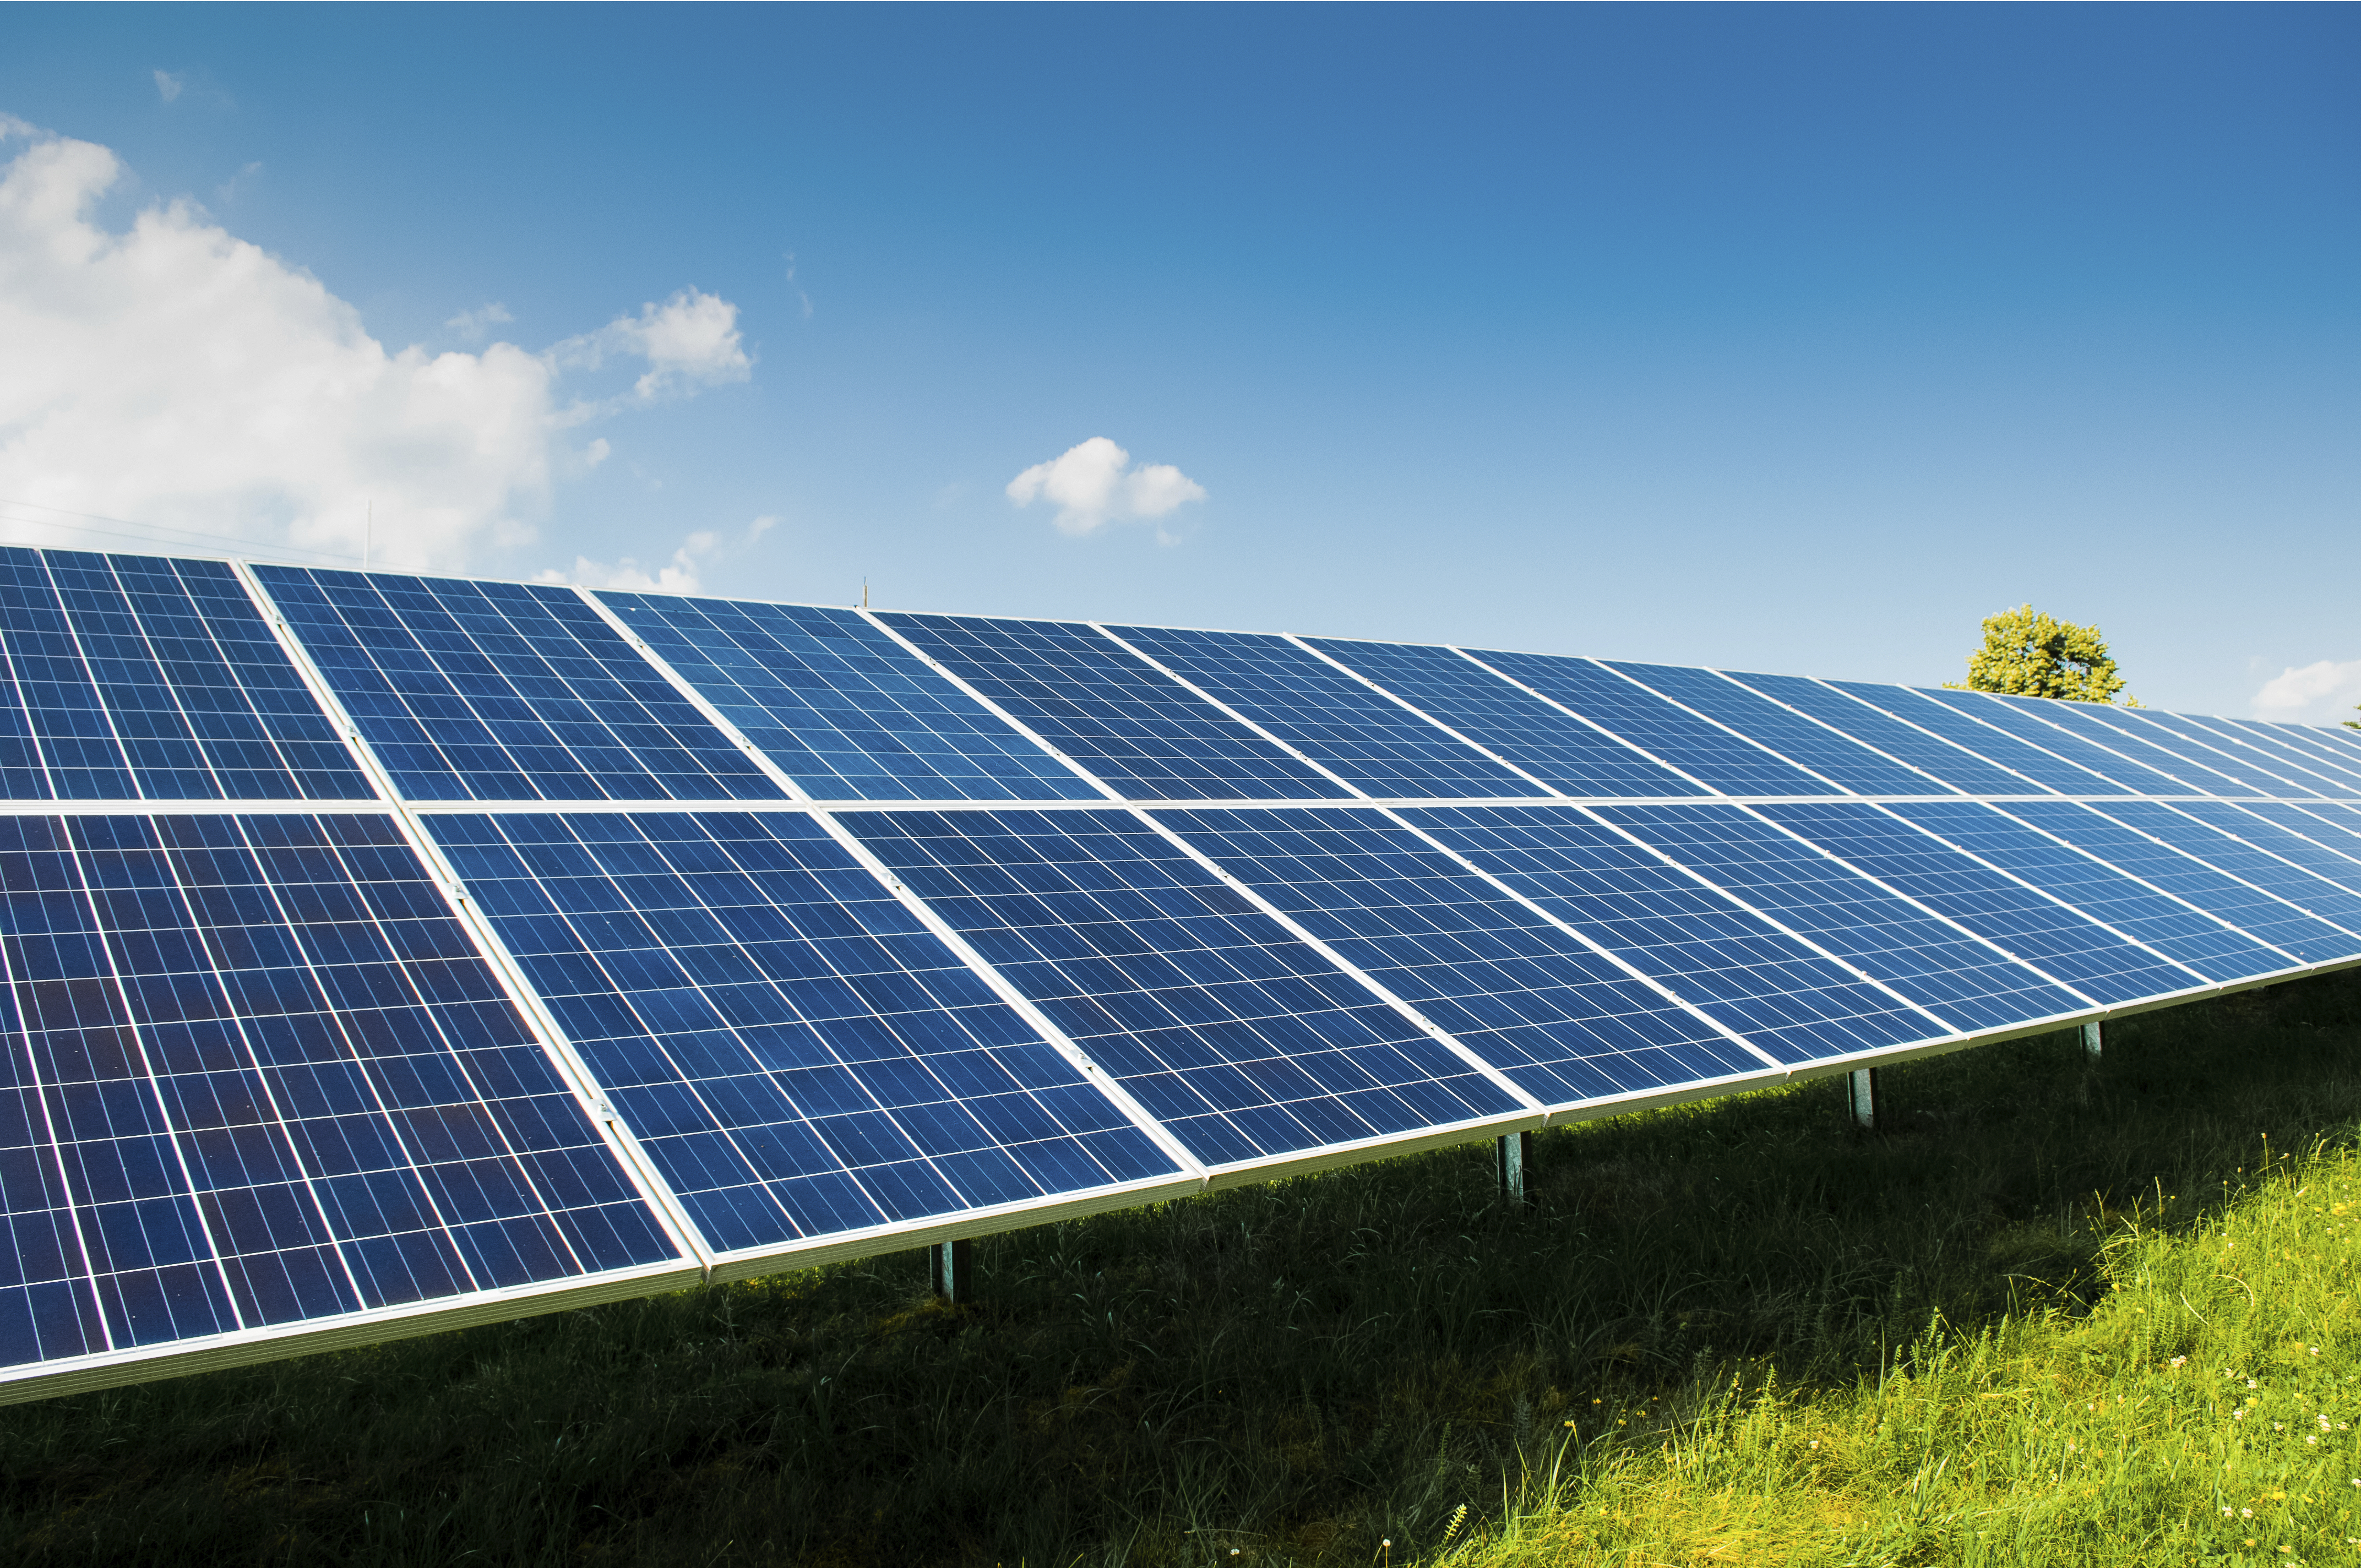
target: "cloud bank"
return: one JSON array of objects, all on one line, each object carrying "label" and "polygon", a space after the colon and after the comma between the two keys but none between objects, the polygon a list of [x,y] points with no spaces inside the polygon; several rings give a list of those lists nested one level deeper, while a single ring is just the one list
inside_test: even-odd
[{"label": "cloud bank", "polygon": [[1056,458],[1027,468],[1007,484],[1005,494],[1019,508],[1043,499],[1060,508],[1052,521],[1060,531],[1075,535],[1088,534],[1110,522],[1153,520],[1164,518],[1186,503],[1206,499],[1205,488],[1170,464],[1130,466],[1130,454],[1110,439],[1099,435],[1072,447]]},{"label": "cloud bank", "polygon": [[2323,660],[2303,667],[2290,667],[2264,685],[2253,699],[2254,716],[2259,718],[2328,725],[2360,717],[2354,709],[2361,701],[2361,660],[2336,662]]},{"label": "cloud bank", "polygon": [[[526,543],[559,477],[588,471],[609,450],[604,440],[573,447],[578,427],[627,410],[749,378],[752,367],[730,301],[689,288],[539,354],[500,340],[473,352],[390,351],[366,331],[357,311],[308,273],[234,236],[186,199],[148,207],[123,234],[98,225],[92,210],[125,172],[114,152],[0,116],[0,144],[27,143],[0,170],[0,498],[12,502],[358,556],[367,509],[374,507],[374,558],[382,565],[456,569],[487,547]],[[568,392],[567,376],[614,361],[644,366],[626,393],[599,401]],[[497,304],[454,318],[454,328],[478,340],[509,314]],[[73,543],[71,530],[15,522],[8,536],[33,543]]]}]

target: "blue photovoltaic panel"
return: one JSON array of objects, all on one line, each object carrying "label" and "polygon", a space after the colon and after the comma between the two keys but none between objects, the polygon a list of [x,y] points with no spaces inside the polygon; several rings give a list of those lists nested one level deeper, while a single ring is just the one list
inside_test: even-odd
[{"label": "blue photovoltaic panel", "polygon": [[2268,793],[2250,781],[2222,771],[2218,765],[2228,759],[2207,755],[2146,723],[2136,711],[2112,708],[2104,705],[2052,699],[2005,697],[2000,701],[2118,753],[2183,786],[2174,794],[2198,792],[2228,797],[2248,798]]},{"label": "blue photovoltaic panel", "polygon": [[1635,977],[1587,948],[1411,831],[1375,811],[1202,809],[1157,813],[1170,826],[1545,1104],[1555,1105],[1768,1070],[1761,1059]]},{"label": "blue photovoltaic panel", "polygon": [[1947,1034],[1935,1021],[1859,978],[1572,806],[1415,807],[1403,816],[1773,1056],[1792,1064],[1922,1041]]},{"label": "blue photovoltaic panel", "polygon": [[1709,670],[1618,662],[1610,666],[1641,681],[1655,691],[1734,729],[1841,787],[1864,795],[1938,795],[1952,793],[1941,782],[1911,769]]},{"label": "blue photovoltaic panel", "polygon": [[2218,983],[2251,978],[2293,968],[2294,959],[2212,918],[2187,902],[2144,884],[2122,870],[2059,842],[1991,806],[1964,803],[1925,802],[1892,804],[1893,813],[2004,869]]},{"label": "blue photovoltaic panel", "polygon": [[2271,802],[2241,802],[2236,806],[2210,802],[2180,802],[2173,808],[2335,884],[2344,895],[2334,906],[2321,906],[2314,896],[2292,891],[2307,885],[2300,881],[2279,892],[2339,925],[2355,927],[2361,910],[2361,861],[2343,853],[2331,834],[2295,806]]},{"label": "blue photovoltaic panel", "polygon": [[1683,773],[1722,793],[1750,795],[1829,795],[1841,792],[1738,736],[1688,712],[1601,664],[1586,659],[1471,650],[1477,658],[1573,710]]},{"label": "blue photovoltaic panel", "polygon": [[1323,652],[1564,794],[1585,797],[1697,796],[1708,793],[1602,731],[1532,696],[1446,647],[1307,638]]},{"label": "blue photovoltaic panel", "polygon": [[2306,803],[2301,806],[2274,802],[2241,802],[2242,809],[2311,839],[2361,865],[2361,816],[2355,816],[2350,808],[2328,803]]},{"label": "blue photovoltaic panel", "polygon": [[374,792],[227,564],[7,547],[0,550],[0,786],[12,799],[366,799]]},{"label": "blue photovoltaic panel", "polygon": [[1367,793],[1378,796],[1470,797],[1532,796],[1544,793],[1530,780],[1490,760],[1440,728],[1279,636],[1120,626],[1112,630],[1168,668]]},{"label": "blue photovoltaic panel", "polygon": [[1100,792],[851,609],[599,591],[598,598],[797,784],[818,799],[1022,800],[1100,798]]},{"label": "blue photovoltaic panel", "polygon": [[414,800],[778,799],[785,794],[572,589],[263,565],[256,570],[284,618],[406,797]]},{"label": "blue photovoltaic panel", "polygon": [[1519,1102],[1136,817],[1118,812],[863,813],[845,819],[864,842],[1206,1165],[1229,1166],[1516,1113]]},{"label": "blue photovoltaic panel", "polygon": [[891,613],[880,618],[1128,799],[1347,798],[1348,793],[1084,624]]},{"label": "blue photovoltaic panel", "polygon": [[[1825,683],[1802,677],[1737,673],[1730,677],[1773,698],[1808,714],[1960,791],[1979,795],[2008,795],[2051,793],[2042,786],[1941,737],[1904,722],[1883,707],[1873,707]],[[1930,793],[1923,789],[1903,793]]]},{"label": "blue photovoltaic panel", "polygon": [[2260,743],[2256,738],[2213,728],[2189,717],[2153,710],[2136,710],[2126,715],[2147,725],[2158,744],[2190,754],[2235,776],[2257,783],[2268,796],[2303,798],[2319,795],[2341,798],[2361,797],[2361,793],[2332,772],[2284,748]]},{"label": "blue photovoltaic panel", "polygon": [[1656,806],[1602,806],[1599,812],[1775,921],[1844,959],[1968,1034],[2087,1010],[2088,1002],[1877,885],[1814,848],[1735,806],[1699,804]]},{"label": "blue photovoltaic panel", "polygon": [[[2150,802],[2122,802],[2141,831],[2098,814],[2095,809],[2068,803],[2020,803],[2004,808],[2027,823],[2215,916],[2256,940],[2269,944],[2305,964],[2343,955],[2356,938],[2237,881],[2209,863],[2145,836]],[[2180,827],[2193,830],[2183,836],[2193,838],[2195,825],[2181,817]]]},{"label": "blue photovoltaic panel", "polygon": [[[2285,940],[2268,937],[2259,923],[2272,913],[2269,905],[2259,905],[2257,913],[2235,919],[2242,927],[2302,954],[2309,961],[2361,954],[2361,897],[2302,868],[2300,861],[2320,855],[2268,825],[2247,818],[2238,838],[2160,802],[2135,801],[2089,807],[2139,833],[2149,836],[2304,912],[2322,929]],[[2189,803],[2201,814],[2206,803]]]},{"label": "blue photovoltaic panel", "polygon": [[495,928],[711,1246],[726,1253],[1175,1174],[1178,1167],[815,822],[802,815],[582,813],[433,816],[426,820]]},{"label": "blue photovoltaic panel", "polygon": [[344,816],[9,817],[0,821],[7,1059],[0,1074],[0,1191],[16,1246],[0,1289],[0,1362],[20,1365],[448,1298],[673,1259],[674,1249],[387,817]]},{"label": "blue photovoltaic panel", "polygon": [[2179,967],[2040,893],[1867,802],[1768,804],[1756,809],[1867,872],[2099,1002],[2112,1004],[2170,993],[2205,983],[2203,975]]},{"label": "blue photovoltaic panel", "polygon": [[[2005,697],[1982,692],[1914,688],[1913,694],[1935,706],[1974,718],[2037,747],[2051,751],[2091,773],[2114,783],[2125,793],[2175,795],[2199,794],[2188,784],[2105,749],[2081,735],[2045,721],[2034,709],[2058,706],[2058,699]],[[2096,794],[2111,792],[2086,789],[2068,793]]]},{"label": "blue photovoltaic panel", "polygon": [[[2126,786],[2025,743],[2007,731],[1977,721],[1967,713],[1938,700],[1936,693],[1916,688],[1846,681],[1825,683],[1906,722],[1927,729],[2032,782],[2035,787],[2073,795],[2117,795],[2134,793]],[[2021,786],[2015,790],[1993,790],[1992,794],[2030,794],[2037,789]]]},{"label": "blue photovoltaic panel", "polygon": [[2229,732],[2261,747],[2268,752],[2291,756],[2335,779],[2361,784],[2361,756],[2316,734],[2311,727],[2210,717],[2196,720],[2207,727]]}]

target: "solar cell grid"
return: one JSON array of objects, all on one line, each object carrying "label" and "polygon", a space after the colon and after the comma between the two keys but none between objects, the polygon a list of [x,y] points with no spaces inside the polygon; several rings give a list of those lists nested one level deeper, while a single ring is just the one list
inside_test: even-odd
[{"label": "solar cell grid", "polygon": [[[1955,790],[1970,794],[2007,795],[2048,793],[2044,787],[1958,745],[1821,682],[1802,677],[1737,673],[1730,677],[1779,702],[1794,707],[1865,744],[1894,757]],[[1922,788],[1903,793],[1943,793]]]},{"label": "solar cell grid", "polygon": [[1160,810],[1156,816],[1507,1075],[1535,1099],[1554,1105],[1765,1071],[1763,1061],[1622,969],[1602,958],[1379,812]]},{"label": "solar cell grid", "polygon": [[880,618],[1128,799],[1347,799],[1347,792],[1127,652],[1093,627],[1061,622],[1005,620],[885,612]]},{"label": "solar cell grid", "polygon": [[675,1250],[387,818],[349,816],[0,818],[0,877],[10,891],[0,922],[9,1047],[0,1083],[0,1189],[18,1246],[16,1277],[0,1283],[0,1361],[22,1364],[280,1325],[665,1261]]},{"label": "solar cell grid", "polygon": [[2311,766],[2326,770],[2330,776],[2361,784],[2361,755],[2330,739],[2335,731],[2316,731],[2312,727],[2234,719],[2209,716],[2197,720],[2209,728],[2231,731],[2268,749],[2280,750],[2305,760]]},{"label": "solar cell grid", "polygon": [[2017,739],[2013,733],[1979,721],[1970,712],[1938,700],[1938,694],[1916,688],[1849,681],[1830,681],[1826,684],[1911,725],[1922,728],[2032,783],[2033,789],[1993,790],[1995,795],[2036,793],[2044,790],[2073,795],[2128,795],[2130,788]]},{"label": "solar cell grid", "polygon": [[2279,857],[2287,850],[2303,856],[2304,849],[2267,824],[2249,819],[2240,839],[2162,802],[2135,801],[2089,808],[2186,854],[2243,884],[2242,894],[2249,888],[2285,903],[2277,909],[2258,899],[2246,914],[2232,917],[2240,927],[2267,935],[2261,923],[2281,915],[2297,916],[2304,926],[2283,927],[2281,936],[2268,938],[2312,961],[2361,955],[2361,897]]},{"label": "solar cell grid", "polygon": [[226,564],[69,552],[0,549],[0,654],[5,654],[5,685],[0,696],[0,788],[19,799],[359,799],[372,792]]},{"label": "solar cell grid", "polygon": [[1993,728],[2069,762],[2089,774],[2110,781],[2117,790],[2103,791],[2059,784],[2066,793],[2092,794],[2111,793],[2185,795],[2197,792],[2191,786],[2100,745],[2079,733],[2047,721],[2026,707],[2035,703],[2045,708],[2056,706],[2056,699],[2004,697],[1977,691],[1914,689],[1915,695],[1927,702]]},{"label": "solar cell grid", "polygon": [[1709,792],[1652,761],[1623,742],[1520,689],[1448,648],[1307,638],[1315,647],[1565,795],[1592,797],[1702,795]]},{"label": "solar cell grid", "polygon": [[779,799],[781,790],[588,606],[569,589],[264,565],[255,570],[300,641],[406,798],[413,800]]},{"label": "solar cell grid", "polygon": [[1610,667],[1641,681],[1656,691],[1714,719],[1845,789],[1867,795],[1951,794],[1949,787],[1712,671],[1611,661]]},{"label": "solar cell grid", "polygon": [[801,787],[818,799],[988,800],[1100,798],[1097,791],[873,625],[849,609],[600,591],[598,597]]},{"label": "solar cell grid", "polygon": [[[2342,851],[2334,836],[2294,806],[2270,802],[2239,802],[2236,806],[2211,802],[2176,802],[2174,809],[2333,883],[2348,898],[2361,894],[2361,861]],[[2352,927],[2361,907],[2340,899],[2333,908],[2306,905],[2341,925]],[[2295,891],[2282,895],[2297,898]]]},{"label": "solar cell grid", "polygon": [[1724,794],[1781,796],[1837,795],[1842,792],[1744,739],[1676,706],[1673,702],[1592,660],[1475,650],[1476,658],[1585,717],[1671,766]]},{"label": "solar cell grid", "polygon": [[1411,807],[1403,817],[1784,1063],[1795,1064],[1923,1041],[1949,1033],[1915,1008],[1861,981],[1857,976],[1572,806]]},{"label": "solar cell grid", "polygon": [[499,934],[709,1244],[720,1254],[774,1248],[814,1238],[1180,1174],[1177,1166],[815,821],[792,813],[435,815],[431,828]]},{"label": "solar cell grid", "polygon": [[2093,703],[2017,697],[2001,700],[2129,759],[2183,786],[2175,794],[2203,793],[2227,797],[2251,798],[2265,793],[2253,780],[2222,770],[2226,758],[2207,754],[2186,740],[2143,720],[2142,714]]},{"label": "solar cell grid", "polygon": [[1869,881],[1815,848],[1733,806],[1602,806],[1598,815],[1630,830],[1752,906],[1927,1009],[1961,1033],[1994,1029],[2086,1010],[2090,1003]]},{"label": "solar cell grid", "polygon": [[2012,877],[1868,802],[1767,804],[1757,810],[1842,859],[2101,1003],[2116,1003],[2182,991],[2204,982],[2203,975],[2185,970]]},{"label": "solar cell grid", "polygon": [[868,813],[845,819],[860,839],[1208,1167],[1260,1164],[1342,1145],[1517,1114],[1520,1103],[1148,826],[1125,812]]},{"label": "solar cell grid", "polygon": [[1282,637],[1118,626],[1116,634],[1217,699],[1372,795],[1382,797],[1468,797],[1528,796],[1543,793],[1538,785]]},{"label": "solar cell grid", "polygon": [[2171,734],[2175,749],[2186,749],[2236,776],[2258,783],[2266,794],[2279,797],[2306,798],[2319,795],[2334,798],[2361,798],[2361,793],[2331,770],[2262,738],[2237,734],[2181,715],[2143,710],[2140,715],[2149,725]]}]

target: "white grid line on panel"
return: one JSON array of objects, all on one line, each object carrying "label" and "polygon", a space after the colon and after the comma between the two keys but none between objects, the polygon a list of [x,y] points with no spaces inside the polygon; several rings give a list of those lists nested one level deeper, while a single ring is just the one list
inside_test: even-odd
[{"label": "white grid line on panel", "polygon": [[[2361,789],[2361,773],[2336,777],[2345,771],[2326,758],[2315,756],[2281,738],[2274,737],[2289,754],[2283,757],[2221,727],[2228,721],[2210,716],[2176,714],[2176,718],[2221,741],[2246,749],[2273,769],[2302,773],[2345,791]],[[2224,751],[2222,745],[2203,741],[2216,751]],[[2224,751],[2223,754],[2237,757],[2238,753]],[[2348,796],[2331,796],[2335,799],[2345,799]]]},{"label": "white grid line on panel", "polygon": [[1795,1069],[1763,1049],[1745,1036],[1672,991],[1664,984],[1458,850],[1389,807],[1380,807],[1381,815],[1545,922],[1723,1037],[1782,1073],[1792,1073]]},{"label": "white grid line on panel", "polygon": [[1840,783],[1778,751],[1766,740],[1758,740],[1677,699],[1601,659],[1587,658],[1580,661],[1590,663],[1608,674],[1624,680],[1641,691],[1657,698],[1762,751],[1838,791],[1840,797],[1860,798],[1857,795]]},{"label": "white grid line on panel", "polygon": [[1356,801],[1367,801],[1368,795],[1342,775],[1313,758],[1125,639],[1100,622],[1086,622],[1124,650],[1271,745],[1288,754],[1345,791]]},{"label": "white grid line on panel", "polygon": [[[2059,798],[2060,792],[2034,779],[2021,771],[1975,751],[1960,742],[1916,722],[1905,714],[1884,708],[1825,679],[1815,677],[1798,677],[1809,680],[1844,700],[1858,703],[1869,711],[1881,714],[1920,732],[1939,745],[1948,746],[1994,769],[2024,780],[2029,787],[2028,799]],[[2014,798],[1970,795],[1970,799]],[[1893,798],[1881,796],[1867,796],[1872,799]]]},{"label": "white grid line on panel", "polygon": [[1280,636],[1287,641],[1337,670],[1504,769],[1534,784],[1543,798],[1554,800],[1567,798],[1543,779],[1512,762],[1357,670],[1319,649],[1304,638],[1289,632]]},{"label": "white grid line on panel", "polygon": [[[1626,747],[1658,767],[1699,787],[1709,798],[1725,799],[1731,798],[1709,784],[1584,715],[1565,704],[1488,663],[1463,647],[1452,646],[1450,651],[1499,679],[1577,721],[1616,743]],[[1813,796],[1797,798],[1823,799],[1827,797]]]},{"label": "white grid line on panel", "polygon": [[[1811,714],[1747,683],[1730,672],[1716,669],[1707,672],[1788,712],[1906,771],[1927,779],[1943,790],[1954,794],[1960,793],[1927,770],[1842,729],[1816,715]],[[1976,755],[1954,745],[1953,749],[1961,751],[1963,755],[1972,757]],[[1857,798],[1875,798],[1850,793]],[[1871,712],[1883,712],[1872,707]]]},{"label": "white grid line on panel", "polygon": [[[1545,1122],[1548,1111],[1543,1103],[1414,1006],[1348,959],[1254,887],[1238,878],[1177,831],[1159,821],[1144,806],[1133,806],[1129,813],[1197,864],[1243,897],[1323,958],[1479,1073],[1483,1078]],[[1485,1118],[1478,1124],[1514,1125],[1516,1118]]]},{"label": "white grid line on panel", "polygon": [[[1998,804],[1985,803],[1993,809],[2021,827],[2056,843],[2066,850],[2128,879],[2153,893],[2188,909],[2210,922],[2286,959],[2296,968],[2313,968],[2308,961],[2191,901],[2099,855],[2082,848],[2029,820],[2009,812]],[[2182,851],[2172,850],[2205,869],[2227,875]],[[2110,823],[2126,831],[2138,832],[2108,817]],[[2172,848],[2150,839],[2163,848]]]},{"label": "white grid line on panel", "polygon": [[[2312,834],[2281,823],[2276,823],[2251,809],[2254,804],[2274,804],[2288,805],[2292,803],[2281,802],[2256,803],[2239,802],[2231,804],[2246,815],[2312,844],[2327,852],[2361,864],[2361,854],[2330,842],[2314,838]],[[2361,822],[2356,822],[2356,830],[2361,832]]]},{"label": "white grid line on panel", "polygon": [[[1946,1036],[1970,1035],[1923,1003],[1916,1002],[1847,959],[1793,928],[1699,872],[1587,807],[1576,806],[1583,816],[1782,933],[1863,982],[1939,1025]],[[1818,796],[1811,799],[1825,805],[1829,797]]]},{"label": "white grid line on panel", "polygon": [[465,893],[461,879],[393,785],[390,774],[280,614],[265,587],[243,561],[233,568],[312,693],[346,740],[347,747],[434,884],[485,959],[504,992],[520,1011],[543,1050],[681,1255],[703,1272],[710,1272],[712,1255],[686,1212],[640,1146],[636,1134],[620,1120],[598,1078],[528,981],[511,953]]},{"label": "white grid line on panel", "polygon": [[[2251,756],[2237,755],[2217,743],[2223,737],[2208,729],[2194,737],[2163,722],[2145,709],[2116,709],[2110,707],[2109,711],[2131,722],[2120,725],[2115,718],[2095,720],[2111,728],[2123,728],[2128,732],[2145,724],[2165,737],[2162,740],[2143,735],[2139,738],[2172,755],[2174,745],[2212,752],[2222,761],[2218,764],[2199,762],[2228,776],[2266,796],[2276,795],[2280,787],[2307,787],[2292,774],[2308,771],[2298,764],[2268,757],[2257,748]],[[2244,773],[2270,781],[2269,786],[2256,785],[2232,768],[2243,769]]]},{"label": "white grid line on panel", "polygon": [[1125,797],[1081,762],[1049,741],[1046,738],[1012,714],[953,670],[911,641],[864,606],[854,612],[909,653],[1070,770],[1112,802],[1121,802]]},{"label": "white grid line on panel", "polygon": [[[49,562],[47,550],[38,550],[45,581],[59,604],[59,620],[74,649],[75,658],[93,692],[98,694],[97,710],[105,726],[126,778],[136,798],[145,798],[145,786],[128,747],[124,744],[112,703],[105,700],[104,689],[91,663],[79,629]],[[40,749],[46,766],[51,773],[51,790],[58,788],[54,767],[49,764],[47,748]]]},{"label": "white grid line on panel", "polygon": [[[1123,1087],[1011,982],[917,893],[906,885],[829,811],[811,806],[807,814],[1030,1026],[1095,1089],[1155,1144],[1202,1184],[1206,1169]],[[678,670],[635,635],[587,589],[577,590],[668,682],[681,692],[766,775],[801,803],[811,799],[776,762],[715,707],[702,697]],[[983,803],[961,802],[962,809],[975,810]],[[914,810],[913,802],[895,802],[899,810]]]},{"label": "white grid line on panel", "polygon": [[1831,850],[1779,822],[1750,807],[1740,806],[1745,814],[1828,861],[1859,876],[1886,894],[1979,945],[2027,970],[2097,1011],[2104,1005],[2073,984],[2051,973],[2033,960],[2007,949],[1996,940],[1985,937]]},{"label": "white grid line on panel", "polygon": [[[1917,688],[1896,687],[1911,696],[1928,702],[1974,724],[1992,730],[2018,744],[2036,751],[2071,770],[2086,773],[2124,789],[2130,789],[2136,796],[2141,792],[2031,740],[2016,735],[1981,717],[1968,708],[1953,707]],[[2200,791],[2191,790],[2192,798],[2216,798]]]},{"label": "white grid line on panel", "polygon": [[[2076,915],[2162,963],[2188,973],[2208,991],[2219,983],[2137,938],[2043,887],[1932,829],[1888,809],[1886,801],[1872,801],[1872,805],[1894,822],[1965,857],[1976,864],[2026,889],[2057,906]],[[1965,804],[1990,805],[1988,800],[1971,800]]]},{"label": "white grid line on panel", "polygon": [[[2029,714],[2036,721],[2096,748],[2127,763],[2169,778],[2191,793],[2213,799],[2230,798],[2216,795],[2201,785],[2195,784],[2155,762],[2144,762],[2094,737],[2068,728],[2031,708],[2015,710]],[[2103,729],[2111,730],[2114,728],[2103,720],[2093,719],[2093,723]],[[2168,748],[2157,746],[2169,759],[2171,755]]]}]

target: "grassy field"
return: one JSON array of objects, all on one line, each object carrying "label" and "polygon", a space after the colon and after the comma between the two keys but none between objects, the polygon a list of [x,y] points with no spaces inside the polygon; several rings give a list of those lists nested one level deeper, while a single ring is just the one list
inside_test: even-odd
[{"label": "grassy field", "polygon": [[2361,1208],[2361,976],[2346,973],[2115,1024],[2096,1068],[2064,1034],[1989,1047],[1885,1072],[1886,1128],[1849,1132],[1832,1081],[1553,1132],[1538,1139],[1532,1208],[1497,1201],[1488,1144],[984,1240],[982,1301],[952,1310],[932,1302],[916,1254],[299,1361],[0,1409],[0,1559],[23,1563],[1088,1564],[2361,1563],[2361,1335],[2352,1279]]}]

